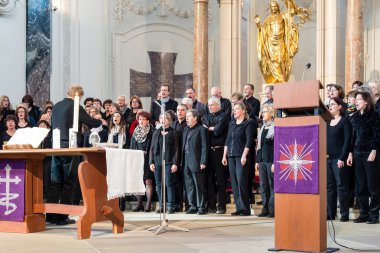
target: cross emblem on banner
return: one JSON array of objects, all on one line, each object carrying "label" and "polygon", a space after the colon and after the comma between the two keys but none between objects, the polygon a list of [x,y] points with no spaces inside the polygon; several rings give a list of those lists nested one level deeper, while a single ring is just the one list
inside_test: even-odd
[{"label": "cross emblem on banner", "polygon": [[174,74],[175,70],[175,65],[177,53],[162,52],[158,52],[148,51],[149,56],[151,65],[151,73],[146,73],[137,71],[133,69],[130,69],[130,95],[136,95],[140,97],[151,97],[152,99],[156,99],[156,97],[159,92],[161,85],[165,84],[169,85],[171,92],[171,96],[175,98],[182,98],[184,95],[186,87],[192,86],[193,79],[193,75],[192,73],[177,75]]},{"label": "cross emblem on banner", "polygon": [[13,183],[17,185],[18,184],[22,181],[17,175],[13,178],[11,178],[11,172],[12,168],[11,168],[8,163],[5,168],[6,174],[5,178],[0,177],[0,184],[5,182],[5,193],[0,193],[0,206],[5,206],[6,210],[3,215],[8,215],[14,212],[17,208],[16,204],[10,202],[10,201],[19,197],[19,193],[10,193],[10,184]]}]

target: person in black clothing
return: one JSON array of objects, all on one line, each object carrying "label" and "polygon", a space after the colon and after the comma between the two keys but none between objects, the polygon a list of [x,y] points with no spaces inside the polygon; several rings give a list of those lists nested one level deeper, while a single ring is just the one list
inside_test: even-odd
[{"label": "person in black clothing", "polygon": [[[128,127],[128,130],[131,136],[133,134],[134,130],[137,125],[137,119],[136,117],[138,112],[143,109],[142,101],[141,100],[138,96],[135,95],[131,97],[130,101],[130,105],[131,111],[126,119],[126,123]],[[149,117],[150,119],[150,116]]]},{"label": "person in black clothing", "polygon": [[28,109],[21,105],[16,108],[15,116],[16,115],[18,123],[16,127],[17,129],[22,128],[32,127],[36,125],[36,123],[33,118],[30,118],[28,114]]},{"label": "person in black clothing", "polygon": [[[180,152],[178,133],[171,127],[172,119],[168,112],[165,112],[165,115],[160,115],[160,121],[164,128],[162,126],[154,131],[150,151],[149,159],[150,169],[155,174],[156,187],[160,205],[158,212],[162,212],[163,208],[162,193],[161,188],[166,186],[167,199],[167,203],[164,204],[167,205],[167,213],[171,214],[174,213],[175,203],[175,193],[174,189],[175,185],[175,173],[178,169]],[[163,161],[165,161],[165,184],[166,185],[162,186],[162,171]],[[163,136],[165,136],[165,153],[163,153]]]},{"label": "person in black clothing", "polygon": [[4,132],[0,132],[1,136],[0,141],[0,150],[3,149],[3,145],[6,145],[7,143],[15,133],[16,132],[17,120],[16,116],[12,115],[7,115],[5,121],[6,126],[6,130]]},{"label": "person in black clothing", "polygon": [[204,215],[207,213],[205,209],[205,170],[207,165],[208,151],[208,141],[207,130],[201,125],[200,116],[197,110],[193,109],[187,110],[186,117],[187,127],[184,129],[182,143],[182,163],[184,170],[184,177],[186,186],[187,196],[189,204],[189,208],[186,213],[189,214],[197,212],[198,215]]},{"label": "person in black clothing", "polygon": [[[252,135],[254,139],[253,145],[251,150],[255,150],[255,146],[257,137],[257,133],[258,123],[257,119],[254,113],[253,113],[251,105],[245,100],[244,99],[243,94],[239,92],[234,92],[231,97],[231,102],[233,106],[237,103],[243,103],[246,107],[247,114],[248,114],[253,123],[252,130]],[[247,167],[249,172],[248,179],[248,193],[250,201],[250,203],[254,203],[253,188],[253,182],[255,175],[255,168],[254,170],[256,156],[255,152],[251,151],[253,152],[249,152],[249,158],[246,167]]]},{"label": "person in black clothing", "polygon": [[42,111],[42,109],[34,104],[34,101],[32,96],[30,95],[25,95],[22,99],[22,103],[27,103],[28,105],[28,114],[30,118],[34,118],[31,120],[32,124],[34,119],[34,123],[33,126],[36,126],[37,122],[41,119],[40,118]]},{"label": "person in black clothing", "polygon": [[[185,185],[184,178],[183,169],[180,162],[180,165],[176,173],[175,198],[175,210],[178,211],[183,211],[183,202],[185,202],[185,207],[187,211],[188,207],[188,203],[186,195]],[[177,131],[179,138],[180,143],[180,147],[182,147],[182,138],[183,132],[186,126],[187,126],[186,122],[186,118],[187,106],[183,104],[177,105],[176,120],[173,121],[172,127]]]},{"label": "person in black clothing", "polygon": [[[222,97],[221,95],[221,91],[219,87],[212,87],[211,92],[210,90],[211,97],[215,97],[220,99],[221,105],[221,112],[226,114],[229,118],[229,119],[231,118],[232,110],[231,104],[230,100],[227,99]],[[208,109],[208,106],[207,109],[207,113],[210,113]]]},{"label": "person in black clothing", "polygon": [[131,140],[130,149],[136,150],[140,150],[144,152],[144,182],[146,186],[146,194],[147,202],[144,210],[142,202],[142,196],[140,195],[136,196],[138,201],[138,206],[132,211],[136,212],[140,211],[151,212],[151,202],[153,194],[153,187],[154,173],[150,170],[149,161],[149,153],[151,145],[153,132],[154,132],[154,127],[150,123],[150,114],[145,111],[139,111],[136,116],[137,121],[138,119],[138,124],[134,130]]},{"label": "person in black clothing", "polygon": [[186,97],[191,98],[193,102],[192,105],[192,109],[196,109],[199,113],[200,114],[200,118],[203,119],[203,118],[207,113],[207,109],[206,105],[202,103],[197,100],[195,95],[195,91],[193,87],[187,87],[185,93],[186,93]]},{"label": "person in black clothing", "polygon": [[356,111],[355,99],[357,91],[353,90],[351,90],[351,91],[347,93],[347,108],[345,112],[345,115],[350,119]]},{"label": "person in black clothing", "polygon": [[[353,221],[356,223],[360,223],[367,222],[367,224],[372,224],[379,223],[379,206],[380,202],[379,187],[379,180],[380,172],[378,167],[379,165],[379,158],[377,153],[380,149],[380,125],[379,118],[374,109],[371,96],[368,92],[358,92],[356,96],[356,102],[357,112],[353,115],[352,122],[353,134],[351,143],[349,156],[347,160],[347,165],[352,166],[353,161],[356,177],[356,184],[358,188],[358,197],[360,208],[360,214],[358,218]],[[368,192],[370,196],[370,204],[368,200]]]},{"label": "person in black clothing", "polygon": [[379,117],[380,117],[380,98],[379,100],[380,94],[380,80],[376,80],[374,81],[370,81],[368,85],[370,89],[371,95],[373,99],[375,110]]},{"label": "person in black clothing", "polygon": [[248,179],[249,171],[247,164],[249,157],[249,153],[252,147],[253,143],[252,128],[253,130],[253,121],[249,119],[244,103],[239,103],[234,105],[233,109],[234,115],[234,119],[230,121],[226,143],[225,144],[222,162],[225,167],[228,163],[236,210],[230,215],[237,215],[246,216],[250,215],[250,208],[248,190]]},{"label": "person in black clothing", "polygon": [[336,97],[338,97],[343,100],[345,96],[344,91],[342,87],[342,86],[335,84],[330,84],[330,99]]},{"label": "person in black clothing", "polygon": [[[50,186],[51,178],[51,156],[46,156],[43,160],[43,191],[46,195]],[[52,131],[49,131],[48,135],[47,135],[43,141],[40,146],[41,149],[47,149],[52,148]],[[50,124],[45,120],[41,120],[37,123],[37,127],[51,129]]]},{"label": "person in black clothing", "polygon": [[162,105],[163,102],[165,105],[165,111],[171,110],[175,112],[179,103],[174,100],[170,99],[170,86],[165,84],[161,86],[160,91],[160,100],[154,101],[152,102],[151,107],[151,123],[155,126],[160,123],[159,121],[159,117],[161,113],[161,108],[158,104]]},{"label": "person in black clothing", "polygon": [[128,117],[131,111],[130,107],[129,109],[126,103],[126,96],[124,95],[119,95],[116,100],[117,103],[119,107],[119,109],[118,109],[122,115],[124,120],[126,120]]},{"label": "person in black clothing", "polygon": [[6,127],[5,120],[8,115],[15,115],[15,109],[14,111],[10,103],[9,97],[5,95],[4,95],[0,97],[0,110],[1,108],[0,117],[0,132],[2,132],[6,130]]},{"label": "person in black clothing", "polygon": [[264,90],[265,90],[266,98],[268,99],[262,104],[267,104],[272,105],[273,103],[273,94],[274,86],[272,85],[267,85]]},{"label": "person in black clothing", "polygon": [[250,104],[246,101],[245,102],[244,97],[242,93],[238,92],[234,92],[231,97],[231,102],[232,106],[237,103],[244,103],[245,107],[246,105],[246,110],[248,114],[248,115],[251,119],[254,118],[255,118],[255,116],[252,112],[252,108]]},{"label": "person in black clothing", "polygon": [[257,217],[274,217],[275,213],[274,204],[274,165],[273,161],[274,153],[274,121],[275,113],[273,107],[269,104],[264,104],[261,109],[261,115],[263,120],[263,124],[260,130],[258,139],[257,152],[257,161],[255,165],[255,170],[259,172],[260,184],[260,191],[262,199],[262,203],[263,207],[261,212]]},{"label": "person in black clothing", "polygon": [[363,86],[363,82],[359,81],[358,79],[356,82],[355,80],[352,84],[352,90],[356,90],[362,86]]},{"label": "person in black clothing", "polygon": [[[337,97],[343,100],[345,98],[345,94],[343,89],[342,86],[335,84],[330,84],[330,99],[333,98]],[[348,106],[347,105],[344,101],[343,103],[343,107],[345,111],[346,110]]]},{"label": "person in black clothing", "polygon": [[107,99],[103,101],[103,104],[104,112],[101,112],[102,116],[102,118],[108,122],[109,123],[112,116],[110,113],[110,108],[112,104],[112,100],[111,99]]},{"label": "person in black clothing", "polygon": [[208,211],[219,214],[224,214],[226,211],[226,194],[227,168],[222,163],[224,145],[227,138],[229,119],[226,114],[221,112],[221,104],[218,98],[211,97],[208,102],[208,106],[210,113],[203,120],[203,126],[206,127],[209,133],[209,145],[210,143],[208,166],[206,169],[206,186],[208,207]]},{"label": "person in black clothing", "polygon": [[252,112],[250,115],[251,118],[258,117],[259,117],[260,109],[260,101],[253,96],[254,92],[254,85],[252,84],[246,84],[244,87],[244,101],[250,104],[251,108],[252,108]]},{"label": "person in black clothing", "polygon": [[177,118],[173,121],[172,126],[178,133],[181,140],[182,137],[182,134],[184,129],[187,125],[186,124],[186,118],[187,106],[183,104],[179,104],[177,107],[176,114]]},{"label": "person in black clothing", "polygon": [[[74,204],[79,185],[78,178],[78,172],[79,156],[52,156],[51,179],[51,184],[47,198],[47,203]],[[60,148],[69,148],[69,128],[72,128],[73,124],[74,98],[77,93],[80,98],[82,98],[84,93],[82,87],[78,86],[71,86],[68,91],[68,97],[59,102],[54,106],[52,114],[52,129],[60,129]],[[81,124],[85,124],[91,128],[98,127],[101,125],[101,121],[91,118],[82,107],[79,107],[79,125],[78,129],[81,129]],[[48,214],[46,220],[49,222],[54,222],[58,225],[63,225],[75,223],[75,221],[68,218],[68,215],[56,214],[57,215]],[[78,133],[78,143],[81,137]]]},{"label": "person in black clothing", "polygon": [[344,102],[340,98],[334,97],[330,99],[329,108],[330,113],[333,115],[334,119],[327,123],[327,156],[328,154],[327,164],[327,218],[334,220],[336,216],[337,206],[337,194],[339,197],[341,221],[345,222],[349,220],[350,182],[350,176],[351,172],[349,168],[345,166],[345,162],[348,156],[351,139],[351,125],[349,119],[344,115],[345,111],[343,104]]}]

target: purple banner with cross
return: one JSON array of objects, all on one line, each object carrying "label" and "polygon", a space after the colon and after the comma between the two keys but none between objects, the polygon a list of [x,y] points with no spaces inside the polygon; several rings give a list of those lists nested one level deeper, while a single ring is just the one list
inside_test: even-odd
[{"label": "purple banner with cross", "polygon": [[274,163],[275,167],[274,178],[275,193],[308,194],[319,194],[319,188],[319,125],[307,125],[306,126],[284,127],[275,127],[274,142]]},{"label": "purple banner with cross", "polygon": [[26,164],[25,160],[12,160],[4,159],[0,161],[0,220],[11,221],[17,221],[22,222],[24,219],[24,213],[25,209],[24,200],[25,173]]}]

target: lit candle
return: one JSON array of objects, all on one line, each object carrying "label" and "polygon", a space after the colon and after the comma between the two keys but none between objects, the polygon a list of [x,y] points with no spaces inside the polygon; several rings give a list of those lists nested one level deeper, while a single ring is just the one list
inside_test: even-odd
[{"label": "lit candle", "polygon": [[79,116],[79,97],[77,93],[74,98],[74,104],[73,121],[73,132],[78,132]]}]

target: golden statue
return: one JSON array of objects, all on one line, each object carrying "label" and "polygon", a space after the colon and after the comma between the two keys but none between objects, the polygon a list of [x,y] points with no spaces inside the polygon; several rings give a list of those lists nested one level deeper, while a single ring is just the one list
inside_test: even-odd
[{"label": "golden statue", "polygon": [[[287,11],[280,14],[280,9],[278,1],[272,0],[269,5],[271,13],[270,15],[266,17],[264,24],[260,25],[260,17],[256,14],[255,21],[258,28],[258,36],[257,49],[260,68],[266,82],[267,83],[282,83],[288,81],[292,67],[292,60],[298,50],[298,43],[299,35],[298,26],[302,26],[306,20],[310,20],[311,10],[297,6],[294,0],[282,0],[285,4]],[[299,16],[299,21],[297,24],[293,16]]]}]

